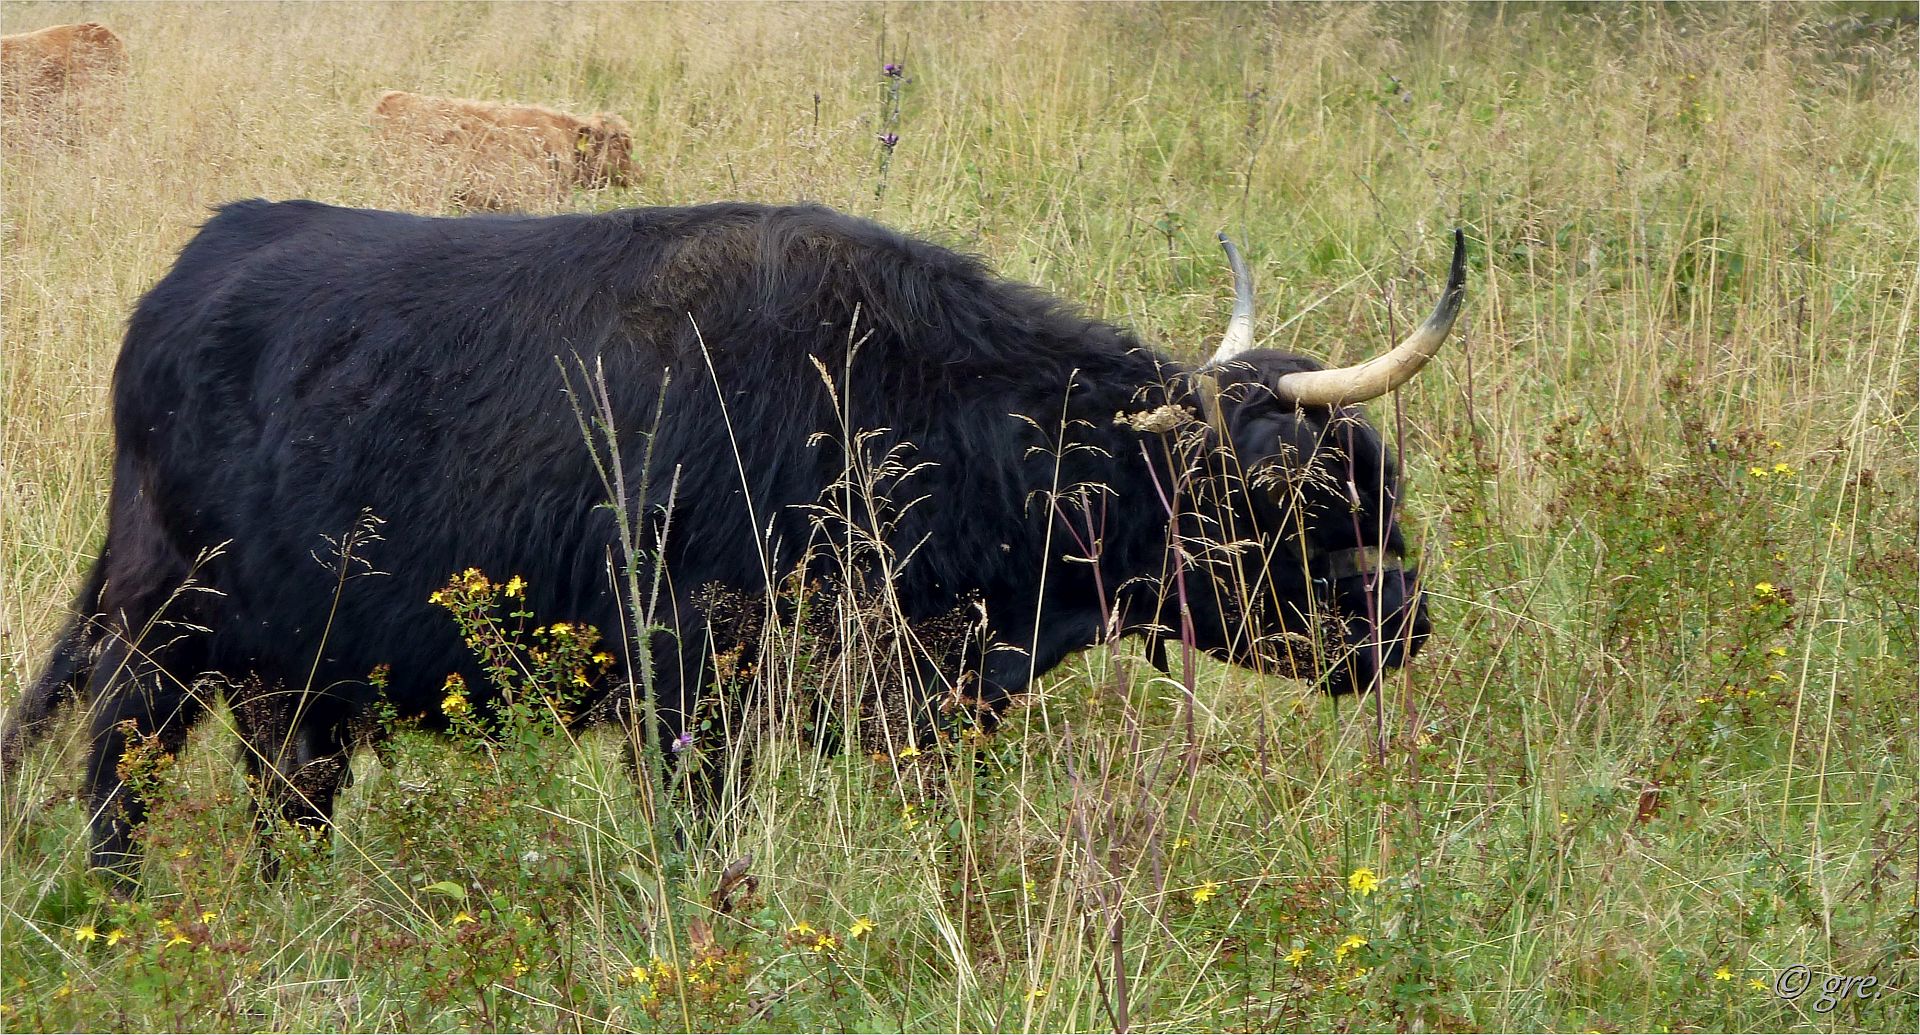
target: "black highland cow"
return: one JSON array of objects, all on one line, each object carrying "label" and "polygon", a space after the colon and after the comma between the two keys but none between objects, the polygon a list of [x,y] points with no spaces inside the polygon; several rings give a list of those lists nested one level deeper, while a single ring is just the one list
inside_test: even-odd
[{"label": "black highland cow", "polygon": [[[1231,663],[1320,679],[1332,693],[1362,689],[1417,650],[1429,629],[1396,523],[1396,475],[1382,437],[1349,407],[1408,379],[1445,339],[1463,295],[1463,243],[1456,232],[1450,281],[1434,315],[1388,355],[1332,372],[1303,357],[1253,349],[1249,278],[1229,243],[1239,296],[1226,338],[1209,364],[1190,369],[1035,289],[995,278],[980,261],[825,208],[724,204],[548,217],[433,217],[250,200],[221,208],[134,311],[113,381],[115,456],[107,539],[45,671],[23,697],[4,742],[10,763],[64,698],[88,704],[93,861],[131,873],[143,804],[117,771],[133,735],[177,750],[213,689],[226,695],[243,727],[275,714],[280,746],[248,756],[256,775],[299,788],[276,803],[295,821],[324,822],[344,773],[351,728],[377,697],[368,674],[386,665],[389,697],[401,712],[434,716],[449,672],[487,686],[431,593],[464,568],[524,576],[531,612],[597,625],[625,665],[616,519],[569,390],[569,373],[597,372],[630,483],[662,490],[629,506],[648,553],[663,551],[667,634],[652,646],[662,737],[679,735],[714,668],[701,591],[716,585],[765,598],[773,582],[830,556],[815,547],[879,516],[900,559],[889,589],[908,622],[971,609],[990,648],[928,666],[964,677],[984,717],[1071,653],[1118,633],[1177,638]],[[835,518],[818,504],[848,467],[847,441],[875,455],[899,449],[912,458]],[[382,523],[342,560],[343,541],[371,515]],[[348,562],[382,574],[342,577]],[[624,699],[625,682],[593,692]]]}]

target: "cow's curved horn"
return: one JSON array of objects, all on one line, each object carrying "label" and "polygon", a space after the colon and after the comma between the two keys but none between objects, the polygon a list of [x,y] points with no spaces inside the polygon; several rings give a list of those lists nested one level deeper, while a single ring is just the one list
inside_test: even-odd
[{"label": "cow's curved horn", "polygon": [[1451,266],[1445,293],[1428,319],[1390,352],[1356,365],[1328,370],[1290,373],[1280,377],[1275,387],[1278,394],[1303,405],[1339,406],[1367,401],[1393,391],[1417,374],[1443,343],[1456,319],[1464,297],[1465,265],[1464,233],[1456,228]]},{"label": "cow's curved horn", "polygon": [[1208,362],[1209,367],[1224,364],[1253,347],[1253,306],[1251,278],[1237,249],[1224,232],[1219,232],[1218,238],[1225,252],[1234,276],[1236,298],[1227,330],[1215,354]]}]

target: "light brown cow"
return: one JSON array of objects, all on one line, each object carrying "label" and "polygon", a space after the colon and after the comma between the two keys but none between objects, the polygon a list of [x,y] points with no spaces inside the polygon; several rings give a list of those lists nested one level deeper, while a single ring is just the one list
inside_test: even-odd
[{"label": "light brown cow", "polygon": [[602,113],[581,117],[540,106],[433,97],[391,90],[381,96],[373,111],[373,119],[390,142],[437,158],[442,172],[453,177],[458,199],[472,207],[505,209],[535,198],[554,200],[572,186],[594,189],[630,183],[632,137],[630,127],[617,115]]},{"label": "light brown cow", "polygon": [[127,70],[127,50],[117,34],[97,22],[51,26],[30,32],[0,36],[0,109],[9,121],[36,121],[50,115],[79,114],[99,108],[104,101],[110,107],[112,98],[104,95],[106,86]]}]

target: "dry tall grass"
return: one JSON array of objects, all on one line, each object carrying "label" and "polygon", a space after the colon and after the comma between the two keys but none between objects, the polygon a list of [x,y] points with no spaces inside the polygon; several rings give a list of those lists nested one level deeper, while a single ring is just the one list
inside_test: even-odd
[{"label": "dry tall grass", "polygon": [[[214,204],[252,195],[437,212],[445,190],[396,174],[364,114],[386,88],[620,113],[636,130],[634,186],[567,198],[562,208],[812,199],[954,244],[1193,358],[1210,346],[1228,302],[1212,231],[1243,240],[1260,290],[1262,342],[1342,361],[1376,350],[1432,300],[1450,225],[1467,226],[1475,259],[1464,340],[1375,417],[1403,435],[1412,513],[1436,602],[1437,642],[1380,699],[1395,751],[1369,760],[1375,703],[1336,709],[1296,686],[1208,668],[1201,689],[1205,768],[1179,780],[1152,766],[1175,727],[1169,689],[1094,651],[1045,683],[992,751],[994,783],[961,782],[941,852],[904,836],[899,801],[871,790],[865,761],[794,764],[762,782],[753,810],[693,864],[702,880],[751,848],[771,917],[870,914],[891,927],[888,959],[785,985],[783,1023],[1080,1028],[1114,1024],[1120,999],[1137,1026],[1913,1027],[1915,1005],[1915,735],[1916,81],[1914,25],[1832,5],[1767,7],[162,5],[8,3],[4,30],[95,19],[122,35],[133,61],[120,109],[75,143],[8,147],[1,176],[0,693],[27,682],[104,527],[109,375],[126,314]],[[84,917],[77,807],[58,803],[74,778],[52,750],[7,790],[2,1007],[40,1024],[113,1023],[113,974],[59,933]],[[420,1024],[399,984],[342,971],[332,932],[355,906],[298,906],[239,889],[232,901],[272,921],[287,954],[235,1022],[282,1027]],[[1877,1004],[1822,1014],[1744,988],[1798,962],[1891,984]],[[658,935],[594,910],[589,969]],[[632,1004],[589,1017],[525,1003],[519,1024],[651,1025]],[[1397,913],[1334,887],[1361,864],[1393,880]],[[1369,979],[1332,960],[1340,936],[1370,932]],[[343,835],[374,845],[385,829],[362,801],[342,814]],[[897,121],[878,70],[888,60],[907,68]],[[1758,582],[1792,591],[1788,612],[1754,599]],[[433,1024],[500,1022],[453,1006]],[[1314,964],[1276,962],[1290,945],[1312,947]]]}]

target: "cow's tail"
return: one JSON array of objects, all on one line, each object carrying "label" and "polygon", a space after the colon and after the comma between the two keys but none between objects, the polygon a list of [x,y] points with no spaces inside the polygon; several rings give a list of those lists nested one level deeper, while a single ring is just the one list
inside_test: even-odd
[{"label": "cow's tail", "polygon": [[104,555],[95,561],[73,608],[74,613],[57,642],[39,676],[28,687],[0,727],[0,771],[13,772],[24,751],[44,735],[59,707],[79,694],[87,682],[96,653],[99,602],[103,588],[106,567]]}]

